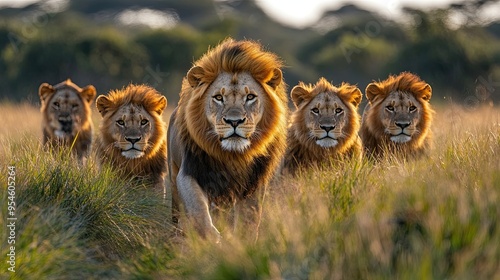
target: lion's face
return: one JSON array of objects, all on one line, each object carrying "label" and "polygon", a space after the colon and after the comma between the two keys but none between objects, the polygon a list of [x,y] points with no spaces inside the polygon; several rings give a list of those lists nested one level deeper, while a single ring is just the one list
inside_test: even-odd
[{"label": "lion's face", "polygon": [[112,117],[110,121],[114,124],[109,127],[109,132],[113,139],[115,147],[121,150],[121,154],[125,157],[130,159],[143,157],[150,144],[150,139],[152,135],[152,116],[143,108],[134,104],[127,104],[118,109],[118,110]]},{"label": "lion's face", "polygon": [[53,130],[56,137],[62,139],[74,137],[75,132],[79,131],[79,129],[81,122],[82,111],[84,110],[82,102],[75,91],[67,89],[61,90],[56,93],[51,100],[48,109],[49,125]]},{"label": "lion's face", "polygon": [[96,92],[92,85],[82,89],[78,88],[68,80],[54,87],[45,83],[40,86],[39,93],[42,103],[42,111],[45,115],[49,129],[55,137],[61,140],[69,140],[76,136],[77,133],[82,130],[82,126],[88,121],[87,118],[90,114],[90,110],[89,106],[92,102]]},{"label": "lion's face", "polygon": [[382,103],[379,112],[381,121],[384,127],[385,131],[389,136],[391,141],[398,143],[404,143],[410,141],[415,135],[419,133],[418,126],[421,118],[422,106],[415,98],[414,96],[408,93],[396,91],[389,94]]},{"label": "lion's face", "polygon": [[103,118],[101,126],[101,132],[103,141],[107,149],[113,149],[118,150],[120,155],[127,159],[135,159],[150,156],[156,152],[161,144],[165,142],[163,133],[164,129],[164,124],[161,118],[161,115],[167,103],[166,98],[158,93],[154,89],[144,86],[131,85],[122,90],[112,91],[108,96],[102,95],[97,98],[97,107]]},{"label": "lion's face", "polygon": [[246,43],[217,49],[205,56],[190,69],[183,81],[180,96],[179,107],[179,117],[175,119],[175,124],[188,148],[195,150],[199,148],[210,156],[222,160],[235,160],[243,164],[247,164],[252,161],[254,157],[269,156],[269,150],[275,146],[283,148],[286,140],[287,106],[286,85],[283,80],[279,60],[271,53],[262,52],[254,43]]},{"label": "lion's face", "polygon": [[361,92],[357,87],[346,84],[336,87],[332,85],[322,77],[315,86],[301,83],[293,88],[291,92],[292,99],[297,109],[292,116],[292,123],[294,138],[299,140],[302,145],[316,145],[323,148],[344,147],[356,134],[359,127],[359,118],[356,111],[362,97]]},{"label": "lion's face", "polygon": [[213,133],[217,135],[222,149],[229,151],[244,152],[251,144],[251,136],[256,132],[256,128],[263,115],[262,97],[264,93],[262,88],[249,73],[231,74],[223,71],[207,89],[206,100],[206,116],[212,126]]},{"label": "lion's face", "polygon": [[346,116],[346,112],[348,109],[340,99],[340,98],[332,94],[325,92],[319,94],[309,103],[304,111],[305,113],[305,121],[311,137],[315,139],[316,144],[324,148],[328,148],[336,146],[338,144],[338,140],[347,136],[344,132],[344,127],[348,124],[348,119]]},{"label": "lion's face", "polygon": [[409,151],[415,151],[423,147],[426,142],[427,144],[431,134],[430,128],[432,121],[433,111],[430,105],[430,100],[432,96],[432,90],[431,86],[423,81],[417,76],[410,73],[404,72],[396,76],[389,76],[385,81],[370,83],[366,89],[366,96],[369,101],[364,113],[361,135],[366,149],[372,151],[380,150],[382,142],[400,145]]}]

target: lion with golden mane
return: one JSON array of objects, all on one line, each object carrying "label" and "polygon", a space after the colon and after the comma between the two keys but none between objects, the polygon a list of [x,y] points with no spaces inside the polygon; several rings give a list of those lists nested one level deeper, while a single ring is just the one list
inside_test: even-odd
[{"label": "lion with golden mane", "polygon": [[44,145],[49,144],[55,147],[62,145],[64,146],[73,147],[73,151],[80,160],[87,155],[91,146],[93,130],[90,107],[96,95],[96,91],[95,87],[91,85],[81,88],[75,84],[69,79],[54,86],[44,83],[39,86],[39,94],[41,102],[41,110],[43,117],[42,124]]},{"label": "lion with golden mane", "polygon": [[276,171],[283,157],[286,147],[287,103],[286,86],[282,78],[281,61],[275,54],[263,50],[258,43],[251,41],[237,41],[227,39],[196,61],[183,80],[179,103],[171,117],[168,134],[169,148],[169,169],[172,186],[174,210],[182,206],[195,229],[204,237],[218,240],[221,236],[211,220],[210,205],[222,206],[235,205],[237,217],[243,214],[244,222],[250,224],[257,232],[261,212],[259,201],[264,189]]},{"label": "lion with golden mane", "polygon": [[321,77],[315,85],[307,85],[301,82],[291,90],[291,98],[296,108],[291,118],[291,124],[288,130],[288,146],[284,161],[284,172],[294,174],[299,167],[319,166],[333,160],[348,157],[360,157],[362,153],[361,141],[358,135],[360,124],[360,116],[357,110],[362,98],[362,94],[358,87],[343,83],[337,88]]},{"label": "lion with golden mane", "polygon": [[103,119],[100,128],[100,134],[96,140],[96,146],[97,158],[103,163],[107,163],[126,176],[144,180],[160,191],[164,191],[164,182],[167,170],[166,164],[167,156],[167,150],[165,134],[166,125],[162,118],[162,114],[167,104],[166,98],[152,88],[144,85],[130,85],[123,89],[111,91],[108,95],[101,95],[97,98],[96,105]]},{"label": "lion with golden mane", "polygon": [[362,124],[360,134],[364,147],[367,153],[376,157],[388,152],[396,152],[401,155],[414,157],[424,154],[430,149],[431,143],[431,125],[434,112],[429,104],[432,94],[432,89],[430,85],[423,81],[417,76],[408,72],[404,72],[396,76],[390,76],[385,80],[381,82],[374,82],[369,84],[366,89],[366,96],[369,102],[364,111]]}]

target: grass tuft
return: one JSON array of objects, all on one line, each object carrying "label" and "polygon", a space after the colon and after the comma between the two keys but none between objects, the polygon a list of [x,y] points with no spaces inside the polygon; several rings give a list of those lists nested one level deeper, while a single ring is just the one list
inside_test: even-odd
[{"label": "grass tuft", "polygon": [[[200,239],[194,232],[186,231],[179,237],[168,220],[167,206],[162,197],[140,181],[122,179],[108,166],[98,167],[94,154],[82,165],[70,157],[67,150],[45,151],[32,130],[11,133],[12,137],[0,138],[0,182],[7,182],[7,166],[16,165],[16,234],[16,273],[12,274],[2,265],[0,278],[25,279],[303,279],[498,279],[500,275],[500,202],[500,110],[491,107],[471,112],[454,108],[439,108],[434,127],[434,149],[429,157],[412,160],[390,158],[376,162],[368,160],[333,163],[319,168],[304,170],[295,178],[285,177],[277,179],[269,188],[263,207],[263,213],[258,240],[254,244],[235,234],[231,234],[229,225],[216,221],[225,227],[222,244],[214,244]],[[5,228],[7,220],[7,192],[2,192],[0,227]],[[0,255],[5,256],[9,251],[6,231],[1,231]],[[451,109],[454,120],[445,119]]]}]

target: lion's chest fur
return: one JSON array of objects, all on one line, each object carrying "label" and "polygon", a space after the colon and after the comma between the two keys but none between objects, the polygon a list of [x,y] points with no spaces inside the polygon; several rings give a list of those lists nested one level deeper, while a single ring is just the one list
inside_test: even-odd
[{"label": "lion's chest fur", "polygon": [[102,147],[97,148],[98,156],[101,160],[110,164],[120,173],[127,177],[145,180],[154,184],[161,182],[167,171],[166,163],[167,157],[166,142],[161,144],[158,152],[154,154],[146,154],[144,157],[135,159],[125,159],[119,150],[105,145],[102,139],[98,139],[97,145]]},{"label": "lion's chest fur", "polygon": [[342,139],[340,144],[334,147],[324,148],[312,143],[305,144],[300,142],[300,140],[295,137],[292,130],[289,134],[289,146],[288,146],[284,161],[284,171],[293,174],[300,168],[303,167],[321,166],[325,164],[329,164],[334,161],[352,157],[359,157],[362,149],[361,140],[357,135],[353,135],[346,143],[345,139]]},{"label": "lion's chest fur", "polygon": [[271,156],[262,156],[254,158],[251,162],[246,164],[239,161],[232,160],[227,162],[219,160],[209,155],[204,150],[198,149],[194,151],[187,148],[183,162],[183,168],[186,172],[186,175],[193,177],[207,195],[210,201],[220,204],[232,203],[237,200],[242,200],[253,194],[260,186],[267,184],[267,179],[271,170]]}]

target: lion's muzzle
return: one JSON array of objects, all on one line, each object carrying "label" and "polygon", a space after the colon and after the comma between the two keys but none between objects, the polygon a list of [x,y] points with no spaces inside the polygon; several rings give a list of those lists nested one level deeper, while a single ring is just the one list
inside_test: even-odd
[{"label": "lion's muzzle", "polygon": [[399,143],[405,143],[411,140],[411,136],[412,134],[409,130],[411,123],[411,121],[395,121],[394,123],[395,127],[397,127],[399,131],[396,133],[391,132],[391,134],[392,134],[390,138],[392,142]]},{"label": "lion's muzzle", "polygon": [[142,137],[138,136],[139,137],[125,137],[125,140],[131,143],[132,145],[141,140]]},{"label": "lion's muzzle", "polygon": [[144,152],[140,145],[142,138],[140,135],[129,135],[124,137],[125,141],[126,144],[121,146],[123,156],[130,159],[137,158],[144,156]]},{"label": "lion's muzzle", "polygon": [[234,128],[238,127],[241,124],[245,123],[246,119],[247,118],[239,119],[223,118],[224,122],[225,122],[230,125]]},{"label": "lion's muzzle", "polygon": [[61,126],[61,129],[60,129],[63,133],[70,134],[72,133],[73,129],[73,122],[72,118],[70,114],[61,114],[58,118],[58,120]]},{"label": "lion's muzzle", "polygon": [[403,131],[406,127],[410,126],[411,122],[410,122],[404,121],[406,122],[395,122],[395,124],[396,126],[401,128]]},{"label": "lion's muzzle", "polygon": [[327,132],[327,133],[336,128],[334,127],[336,126],[321,126],[319,127]]}]

